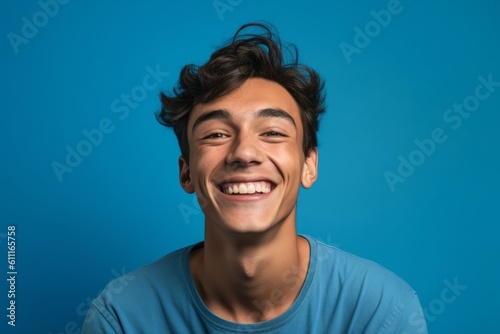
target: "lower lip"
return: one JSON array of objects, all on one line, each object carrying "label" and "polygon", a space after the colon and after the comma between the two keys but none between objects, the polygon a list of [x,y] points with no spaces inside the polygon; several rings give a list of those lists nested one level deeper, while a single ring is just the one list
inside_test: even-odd
[{"label": "lower lip", "polygon": [[222,196],[223,197],[233,201],[254,201],[264,199],[268,197],[273,191],[274,189],[267,193],[256,193],[252,194],[236,195],[230,195],[225,193],[218,188],[218,191]]}]

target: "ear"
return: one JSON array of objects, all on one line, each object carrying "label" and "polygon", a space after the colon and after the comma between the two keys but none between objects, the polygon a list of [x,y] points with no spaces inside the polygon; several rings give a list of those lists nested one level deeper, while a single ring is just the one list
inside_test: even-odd
[{"label": "ear", "polygon": [[180,183],[182,187],[186,192],[190,194],[194,193],[194,187],[192,183],[189,166],[185,159],[181,156],[178,161],[179,167],[179,177]]},{"label": "ear", "polygon": [[318,167],[318,153],[317,148],[314,148],[309,151],[308,155],[305,159],[303,168],[302,172],[301,183],[304,188],[310,188],[317,179]]}]

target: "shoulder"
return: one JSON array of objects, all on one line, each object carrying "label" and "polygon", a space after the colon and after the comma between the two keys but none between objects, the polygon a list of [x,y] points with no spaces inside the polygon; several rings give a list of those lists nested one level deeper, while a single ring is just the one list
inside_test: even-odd
[{"label": "shoulder", "polygon": [[334,281],[342,286],[358,287],[365,286],[384,288],[393,289],[395,293],[402,292],[406,292],[410,294],[414,294],[413,290],[408,283],[391,271],[375,262],[352,254],[330,245],[325,244],[313,238],[308,237],[312,247],[316,247],[316,253],[316,268],[319,275],[326,275],[331,277]]},{"label": "shoulder", "polygon": [[189,258],[190,250],[197,245],[193,245],[171,253],[154,262],[115,279],[111,281],[91,304],[83,326],[82,333],[100,334],[109,333],[141,332],[145,331],[153,333],[162,332],[166,328],[171,332],[176,332],[175,328],[169,327],[180,318],[179,307],[172,307],[173,303],[181,307],[189,303],[186,273],[186,262]]},{"label": "shoulder", "polygon": [[330,304],[332,300],[338,305],[343,305],[343,314],[349,314],[350,319],[356,319],[357,324],[378,323],[375,333],[386,333],[383,329],[398,326],[407,326],[412,321],[425,324],[417,294],[407,282],[391,271],[375,262],[360,257],[308,237],[311,244],[311,248],[316,247],[315,285],[317,292],[329,299],[325,303]]},{"label": "shoulder", "polygon": [[92,303],[91,307],[99,312],[103,317],[112,321],[114,319],[128,319],[133,315],[138,318],[145,317],[149,317],[148,313],[161,310],[166,307],[165,302],[171,302],[175,300],[188,300],[187,295],[187,283],[185,261],[194,245],[183,248],[166,255],[160,259],[115,279],[108,283],[104,289]]}]

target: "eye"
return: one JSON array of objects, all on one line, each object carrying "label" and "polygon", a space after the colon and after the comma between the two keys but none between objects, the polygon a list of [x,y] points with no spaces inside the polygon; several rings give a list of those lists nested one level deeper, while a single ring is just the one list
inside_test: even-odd
[{"label": "eye", "polygon": [[272,136],[270,137],[277,136],[284,136],[284,135],[276,131],[270,131],[265,133],[262,135],[267,136]]},{"label": "eye", "polygon": [[203,139],[211,139],[226,138],[227,136],[226,134],[219,132],[213,132],[204,137]]}]

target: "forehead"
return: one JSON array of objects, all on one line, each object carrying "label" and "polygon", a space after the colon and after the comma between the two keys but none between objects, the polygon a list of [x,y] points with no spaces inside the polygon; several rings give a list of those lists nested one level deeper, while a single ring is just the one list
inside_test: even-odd
[{"label": "forehead", "polygon": [[200,116],[207,112],[214,110],[226,110],[231,114],[231,118],[237,121],[241,121],[252,118],[258,110],[268,109],[269,108],[282,110],[289,114],[293,119],[297,127],[301,127],[300,110],[295,100],[284,87],[277,83],[269,80],[258,78],[250,78],[239,87],[230,93],[215,100],[208,103],[196,105],[193,109],[187,127],[192,128],[194,121]]}]

